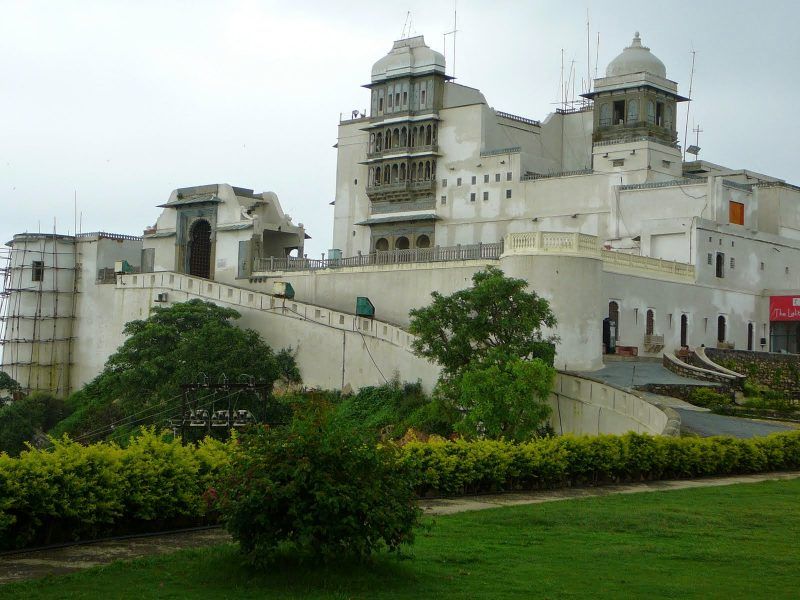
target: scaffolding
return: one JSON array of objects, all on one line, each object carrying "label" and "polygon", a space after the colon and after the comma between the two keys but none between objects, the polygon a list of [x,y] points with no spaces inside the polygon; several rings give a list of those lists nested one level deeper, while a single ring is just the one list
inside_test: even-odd
[{"label": "scaffolding", "polygon": [[70,388],[70,367],[72,362],[73,328],[76,307],[78,259],[74,237],[54,234],[22,234],[14,238],[9,249],[3,249],[0,255],[0,273],[3,285],[0,295],[0,347],[2,351],[2,368],[25,389],[47,391],[62,396],[68,395]]}]

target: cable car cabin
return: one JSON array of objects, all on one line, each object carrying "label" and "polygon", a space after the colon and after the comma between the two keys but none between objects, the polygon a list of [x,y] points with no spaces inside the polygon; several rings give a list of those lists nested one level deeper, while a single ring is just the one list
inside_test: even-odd
[{"label": "cable car cabin", "polygon": [[189,424],[190,427],[204,427],[207,425],[209,416],[208,410],[204,409],[199,409],[196,411],[192,411]]},{"label": "cable car cabin", "polygon": [[230,422],[230,416],[227,410],[219,410],[215,411],[211,421],[211,427],[228,427]]}]

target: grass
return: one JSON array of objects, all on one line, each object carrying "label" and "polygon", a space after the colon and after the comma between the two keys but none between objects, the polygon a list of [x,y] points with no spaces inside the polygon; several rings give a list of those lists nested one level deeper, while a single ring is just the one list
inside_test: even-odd
[{"label": "grass", "polygon": [[237,598],[370,599],[485,598],[495,600],[510,598],[796,598],[800,579],[800,510],[800,480],[613,496],[487,510],[430,519],[406,557],[380,556],[369,566],[341,565],[322,568],[279,566],[268,572],[253,572],[240,565],[234,545],[184,551],[169,556],[148,558],[0,588],[1,598]]}]

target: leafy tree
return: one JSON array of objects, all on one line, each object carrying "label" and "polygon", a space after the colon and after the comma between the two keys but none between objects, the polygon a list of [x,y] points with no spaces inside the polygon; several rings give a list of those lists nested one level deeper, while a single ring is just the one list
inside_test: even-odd
[{"label": "leafy tree", "polygon": [[68,432],[74,434],[84,433],[130,416],[131,425],[153,422],[161,423],[166,417],[164,411],[172,407],[173,411],[180,405],[181,385],[201,379],[217,383],[225,378],[235,382],[249,376],[271,387],[282,371],[292,378],[299,377],[290,354],[282,353],[280,369],[275,355],[255,331],[238,328],[231,322],[241,316],[235,310],[199,300],[193,300],[166,307],[155,307],[149,318],[127,323],[123,332],[129,337],[107,361],[104,370],[90,383],[70,398],[69,402],[76,412],[57,429],[55,433]]},{"label": "leafy tree", "polygon": [[491,438],[504,438],[515,441],[527,441],[537,434],[543,422],[552,411],[546,401],[551,390],[555,370],[540,359],[525,361],[515,357],[504,363],[478,363],[468,366],[459,377],[459,403],[466,412],[464,418],[458,425],[458,431],[470,438],[479,432]]},{"label": "leafy tree", "polygon": [[543,337],[542,327],[555,327],[556,320],[546,299],[541,298],[534,292],[526,292],[526,280],[506,277],[500,269],[490,267],[473,275],[473,287],[444,296],[435,291],[431,294],[433,301],[429,306],[410,310],[410,332],[417,337],[412,346],[417,354],[441,365],[445,378],[454,377],[471,364],[496,361],[504,358],[539,358],[548,364],[553,364],[555,336]]},{"label": "leafy tree", "polygon": [[[20,384],[10,377],[6,372],[0,371],[0,398],[5,395],[12,396],[16,392],[21,390]],[[6,391],[6,394],[1,393]]]},{"label": "leafy tree", "polygon": [[0,408],[0,452],[5,452],[12,456],[18,455],[25,447],[25,442],[33,442],[36,435],[41,434],[52,427],[65,416],[65,408],[64,401],[49,394],[40,392],[36,392]]},{"label": "leafy tree", "polygon": [[447,400],[464,415],[456,425],[457,430],[468,437],[480,433],[489,437],[527,440],[535,434],[551,410],[546,403],[555,372],[553,367],[555,336],[545,337],[542,332],[543,327],[554,328],[556,320],[546,299],[526,290],[526,280],[506,277],[500,269],[490,267],[473,275],[473,287],[445,296],[433,291],[433,302],[427,307],[412,310],[410,330],[416,337],[413,346],[416,353],[440,364],[442,369],[437,392],[438,401]]}]

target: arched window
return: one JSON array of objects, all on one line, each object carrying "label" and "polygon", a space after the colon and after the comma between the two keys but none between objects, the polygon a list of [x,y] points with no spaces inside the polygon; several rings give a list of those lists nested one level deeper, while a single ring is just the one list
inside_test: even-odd
[{"label": "arched window", "polygon": [[628,101],[627,122],[632,123],[638,121],[639,115],[639,105],[638,100],[633,99]]},{"label": "arched window", "polygon": [[425,164],[425,180],[430,180],[431,176],[431,168],[430,161],[426,161]]},{"label": "arched window", "polygon": [[420,146],[424,146],[425,134],[425,130],[424,126],[420,126],[419,128],[418,141]]},{"label": "arched window", "polygon": [[389,243],[387,239],[385,238],[379,238],[375,243],[375,249],[379,251],[387,251],[389,248]]},{"label": "arched window", "polygon": [[724,278],[724,261],[725,257],[724,253],[716,253],[716,277],[720,278]]},{"label": "arched window", "polygon": [[390,167],[387,165],[384,170],[384,174],[383,181],[386,184],[390,183]]},{"label": "arched window", "polygon": [[423,234],[417,237],[416,242],[416,248],[430,248],[430,239],[427,235]]},{"label": "arched window", "polygon": [[616,324],[615,339],[619,340],[619,331],[620,327],[619,320],[619,304],[615,301],[610,301],[608,307],[608,318]]},{"label": "arched window", "polygon": [[408,146],[407,134],[407,130],[405,126],[401,129],[400,138],[400,144],[403,148],[404,147]]},{"label": "arched window", "polygon": [[436,162],[434,159],[431,164],[431,179],[436,179]]},{"label": "arched window", "polygon": [[403,236],[397,238],[395,242],[395,248],[400,250],[404,250],[409,249],[410,243],[407,237]]},{"label": "arched window", "polygon": [[375,175],[373,184],[376,185],[380,185],[381,181],[381,168],[376,166],[375,171]]},{"label": "arched window", "polygon": [[652,309],[648,309],[646,313],[646,335],[653,335],[654,329],[654,312]]},{"label": "arched window", "polygon": [[382,150],[382,141],[383,137],[381,133],[379,132],[376,136],[376,140],[375,151],[377,152],[381,152]]},{"label": "arched window", "polygon": [[747,347],[748,351],[752,351],[754,343],[754,327],[753,323],[748,323],[747,334]]},{"label": "arched window", "polygon": [[372,154],[375,150],[375,134],[371,132],[369,139],[369,147],[368,152]]},{"label": "arched window", "polygon": [[426,145],[431,145],[432,143],[432,128],[429,124],[426,128]]},{"label": "arched window", "polygon": [[209,222],[204,219],[198,219],[192,225],[189,232],[189,247],[188,258],[189,274],[197,277],[210,278],[211,238],[211,227]]},{"label": "arched window", "polygon": [[404,163],[400,165],[400,181],[403,182],[406,180],[406,164]]},{"label": "arched window", "polygon": [[664,127],[670,129],[672,126],[673,119],[672,116],[672,109],[667,105],[664,112]]},{"label": "arched window", "polygon": [[400,135],[399,128],[395,128],[393,133],[392,142],[392,147],[395,148],[400,146]]},{"label": "arched window", "polygon": [[411,181],[416,181],[417,177],[417,167],[416,163],[412,163],[411,170]]},{"label": "arched window", "polygon": [[680,323],[680,343],[681,347],[688,347],[688,316],[682,313]]},{"label": "arched window", "polygon": [[391,179],[392,183],[397,183],[399,179],[399,169],[397,164],[393,164],[391,168],[392,170],[392,174]]},{"label": "arched window", "polygon": [[435,124],[434,123],[433,128],[432,143],[435,144],[437,143],[437,125]]},{"label": "arched window", "polygon": [[411,145],[412,147],[416,147],[417,143],[417,131],[416,127],[415,127],[411,129]]},{"label": "arched window", "polygon": [[611,110],[611,104],[607,102],[600,105],[599,127],[606,127],[611,125],[611,117],[612,119]]},{"label": "arched window", "polygon": [[647,119],[648,123],[655,124],[656,120],[656,115],[655,104],[651,99],[647,103]]},{"label": "arched window", "polygon": [[719,316],[717,326],[717,342],[724,342],[726,338],[726,320],[724,316]]}]

